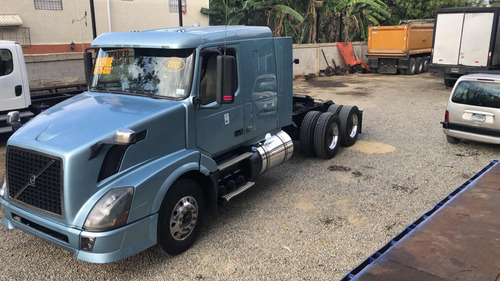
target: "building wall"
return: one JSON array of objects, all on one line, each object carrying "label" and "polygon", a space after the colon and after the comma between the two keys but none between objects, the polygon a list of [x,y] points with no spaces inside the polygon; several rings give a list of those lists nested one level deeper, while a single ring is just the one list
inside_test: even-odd
[{"label": "building wall", "polygon": [[[336,65],[348,70],[351,68],[346,65],[336,43],[325,43],[323,44],[295,44],[293,47],[293,57],[300,60],[300,64],[294,64],[293,69],[294,75],[306,75],[312,73],[318,75],[321,70],[325,70],[327,66],[325,59],[321,50],[323,50],[330,66],[333,67],[332,59],[335,60]],[[366,42],[353,42],[353,48],[357,57],[367,63],[366,52],[367,54],[367,46]]]},{"label": "building wall", "polygon": [[[92,40],[92,26],[89,0],[62,0],[62,10],[36,10],[34,6],[34,0],[1,0],[1,7],[0,14],[18,14],[23,21],[23,26],[30,28],[31,46],[24,49],[25,54],[71,52],[80,52],[85,49]],[[169,0],[109,0],[111,28],[112,32],[121,32],[179,26],[178,14],[169,12]],[[200,13],[201,7],[208,7],[208,0],[187,0],[187,12],[183,17],[183,25],[193,25],[196,21],[202,26],[208,26],[208,17]],[[94,0],[97,35],[110,31],[108,17],[108,0]],[[71,42],[75,43],[74,50],[71,50]]]}]

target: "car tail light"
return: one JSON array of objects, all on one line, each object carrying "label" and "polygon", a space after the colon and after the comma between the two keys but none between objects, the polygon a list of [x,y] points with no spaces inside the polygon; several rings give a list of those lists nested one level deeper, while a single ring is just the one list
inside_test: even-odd
[{"label": "car tail light", "polygon": [[449,112],[447,109],[445,112],[445,120],[443,121],[448,122],[449,122]]}]

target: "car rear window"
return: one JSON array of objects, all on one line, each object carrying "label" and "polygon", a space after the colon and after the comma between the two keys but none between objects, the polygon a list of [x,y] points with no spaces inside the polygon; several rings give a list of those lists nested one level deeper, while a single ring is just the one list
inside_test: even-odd
[{"label": "car rear window", "polygon": [[500,108],[500,83],[496,83],[483,81],[461,81],[457,86],[453,94],[452,98],[452,102],[463,104],[486,107]]}]

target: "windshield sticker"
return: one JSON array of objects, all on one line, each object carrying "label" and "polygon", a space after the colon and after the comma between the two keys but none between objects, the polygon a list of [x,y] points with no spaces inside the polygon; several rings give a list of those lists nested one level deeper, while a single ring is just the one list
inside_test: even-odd
[{"label": "windshield sticker", "polygon": [[94,74],[110,74],[112,66],[113,58],[111,57],[108,57],[104,58],[98,58],[95,65]]},{"label": "windshield sticker", "polygon": [[176,96],[181,97],[183,97],[185,93],[185,90],[183,89],[176,89]]},{"label": "windshield sticker", "polygon": [[162,65],[162,66],[166,71],[171,72],[177,72],[181,71],[185,68],[186,64],[186,63],[184,60],[184,59],[177,57],[172,57],[165,59]]}]

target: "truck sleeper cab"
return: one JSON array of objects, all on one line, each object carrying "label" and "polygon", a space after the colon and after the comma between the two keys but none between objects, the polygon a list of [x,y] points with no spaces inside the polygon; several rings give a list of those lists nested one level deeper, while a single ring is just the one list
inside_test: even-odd
[{"label": "truck sleeper cab", "polygon": [[9,229],[18,228],[75,253],[77,259],[98,263],[111,262],[125,258],[155,245],[162,252],[173,255],[183,252],[193,244],[208,212],[254,185],[256,177],[291,158],[294,149],[292,138],[306,142],[304,147],[323,158],[332,158],[340,144],[352,145],[361,131],[362,111],[352,106],[339,106],[330,101],[318,103],[305,96],[292,97],[292,47],[290,38],[273,38],[269,28],[236,26],[175,28],[137,32],[102,34],[91,43],[97,54],[94,64],[89,53],[85,57],[88,91],[50,108],[23,126],[7,142],[6,177],[0,190],[0,204],[5,212],[1,222]]}]

